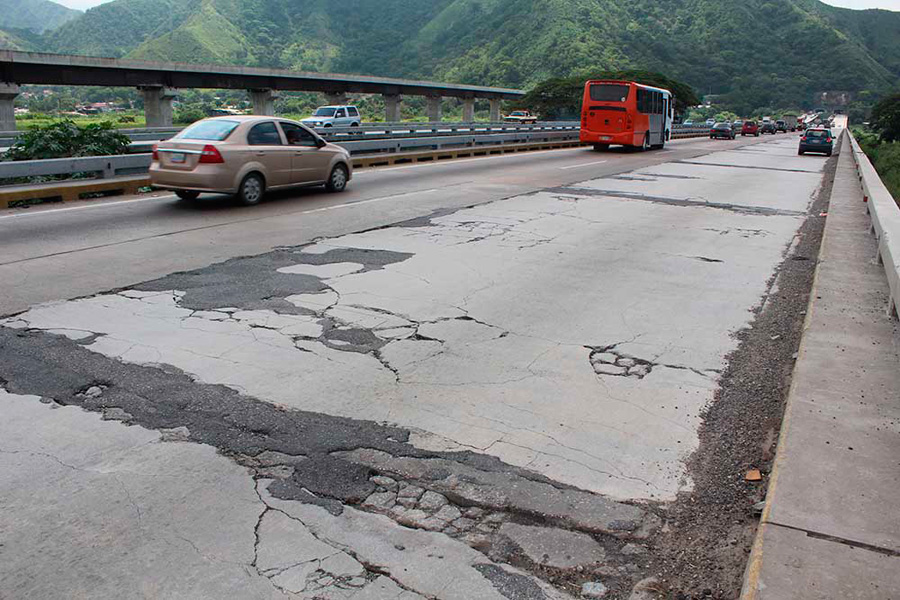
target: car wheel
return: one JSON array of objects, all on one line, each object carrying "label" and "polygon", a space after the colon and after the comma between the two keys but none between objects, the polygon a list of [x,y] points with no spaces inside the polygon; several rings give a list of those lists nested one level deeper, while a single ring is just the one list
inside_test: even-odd
[{"label": "car wheel", "polygon": [[804,151],[800,150],[798,150],[798,155],[804,155]]},{"label": "car wheel", "polygon": [[609,149],[609,145],[607,144],[601,144],[597,143],[599,144],[593,144],[593,150],[599,152],[603,151],[607,151]]},{"label": "car wheel", "polygon": [[326,128],[328,128],[332,127],[332,124],[331,123],[327,123],[323,126]]},{"label": "car wheel", "polygon": [[176,190],[175,193],[178,198],[185,201],[191,201],[195,200],[199,197],[200,193],[196,191],[188,190]]},{"label": "car wheel", "polygon": [[241,204],[246,205],[254,205],[260,203],[265,191],[265,183],[263,177],[257,173],[251,173],[244,178],[240,185],[237,197]]},{"label": "car wheel", "polygon": [[761,134],[757,133],[756,132],[755,137],[759,137],[760,135]]},{"label": "car wheel", "polygon": [[350,127],[358,127],[361,125],[358,123],[351,123]]},{"label": "car wheel", "polygon": [[333,168],[326,184],[326,189],[330,192],[342,192],[346,187],[348,179],[348,170],[344,165],[340,164]]},{"label": "car wheel", "polygon": [[832,151],[828,151],[826,155],[829,157],[833,156],[832,155]]},{"label": "car wheel", "polygon": [[650,148],[650,140],[649,133],[648,133],[646,134],[645,134],[643,142],[641,148],[642,151],[648,151]]}]

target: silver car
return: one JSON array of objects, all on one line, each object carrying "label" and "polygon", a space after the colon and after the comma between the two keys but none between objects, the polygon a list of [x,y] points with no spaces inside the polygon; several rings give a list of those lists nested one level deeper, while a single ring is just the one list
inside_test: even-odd
[{"label": "silver car", "polygon": [[298,122],[266,116],[228,116],[201,120],[186,128],[173,138],[154,146],[150,172],[151,184],[155,187],[174,190],[179,197],[186,200],[196,199],[202,191],[235,194],[243,204],[251,205],[259,202],[266,191],[291,187],[323,185],[331,192],[342,192],[352,177],[352,163],[349,152],[340,146],[328,143],[314,132]]},{"label": "silver car", "polygon": [[310,127],[358,127],[362,121],[357,106],[347,105],[341,105],[339,106],[326,106],[317,108],[313,115],[302,120],[301,122]]}]

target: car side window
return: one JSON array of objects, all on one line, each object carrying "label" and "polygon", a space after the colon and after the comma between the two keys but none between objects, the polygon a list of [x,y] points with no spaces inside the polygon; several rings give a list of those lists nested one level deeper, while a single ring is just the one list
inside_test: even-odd
[{"label": "car side window", "polygon": [[282,140],[274,122],[268,121],[253,126],[248,134],[247,140],[249,145],[266,145],[270,146],[277,145],[282,145]]},{"label": "car side window", "polygon": [[356,107],[350,107],[348,108],[349,116],[354,117],[360,116],[359,115],[359,113]]},{"label": "car side window", "polygon": [[304,128],[292,123],[280,122],[280,126],[284,132],[288,145],[310,147],[318,147],[316,138],[312,133]]},{"label": "car side window", "polygon": [[338,109],[335,114],[335,118],[342,118],[346,117],[346,113],[345,109]]}]

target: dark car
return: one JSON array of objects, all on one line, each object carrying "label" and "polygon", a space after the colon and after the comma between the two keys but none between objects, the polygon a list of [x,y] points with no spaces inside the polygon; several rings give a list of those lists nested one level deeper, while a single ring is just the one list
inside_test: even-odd
[{"label": "dark car", "polygon": [[759,127],[756,121],[751,120],[747,120],[743,122],[741,133],[742,136],[752,135],[757,137],[760,135],[759,131]]},{"label": "dark car", "polygon": [[832,155],[834,139],[832,133],[829,129],[819,127],[808,129],[800,139],[798,154],[802,155],[808,152],[822,153],[828,156]]},{"label": "dark car", "polygon": [[760,133],[764,134],[768,133],[768,134],[776,135],[776,127],[774,122],[770,121],[764,121],[760,129]]},{"label": "dark car", "polygon": [[724,138],[725,139],[735,139],[735,134],[730,124],[721,122],[715,124],[710,131],[710,139]]},{"label": "dark car", "polygon": [[781,120],[776,120],[775,125],[776,132],[787,133],[788,131],[788,127],[785,121]]},{"label": "dark car", "polygon": [[740,119],[733,121],[731,125],[732,129],[735,133],[735,134],[739,133],[742,129],[743,122]]}]

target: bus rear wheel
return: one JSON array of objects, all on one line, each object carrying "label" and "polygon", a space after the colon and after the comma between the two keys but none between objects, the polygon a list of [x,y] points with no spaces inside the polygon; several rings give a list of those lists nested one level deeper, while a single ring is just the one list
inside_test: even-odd
[{"label": "bus rear wheel", "polygon": [[607,144],[602,144],[596,143],[594,144],[593,145],[593,150],[598,152],[607,151],[611,145]]},{"label": "bus rear wheel", "polygon": [[643,142],[641,148],[642,151],[647,151],[651,148],[649,132],[648,134],[645,134]]}]

